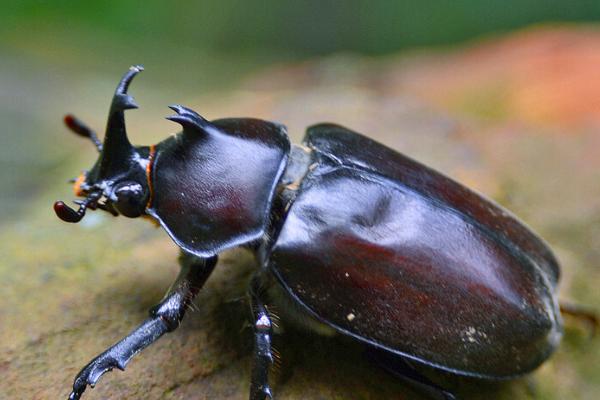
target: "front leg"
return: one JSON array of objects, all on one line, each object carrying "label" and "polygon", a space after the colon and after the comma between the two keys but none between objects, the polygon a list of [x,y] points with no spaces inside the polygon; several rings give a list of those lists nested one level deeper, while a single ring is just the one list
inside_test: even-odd
[{"label": "front leg", "polygon": [[249,293],[253,318],[254,340],[254,357],[252,369],[251,383],[249,400],[263,400],[267,398],[272,399],[272,394],[268,382],[268,377],[269,369],[273,361],[273,357],[271,348],[272,323],[267,309],[264,303],[260,298],[263,293],[261,285],[261,275],[257,274],[253,278],[250,285]]},{"label": "front leg", "polygon": [[146,320],[120,341],[99,355],[81,370],[75,379],[69,400],[78,400],[89,384],[93,388],[100,377],[106,372],[116,368],[123,370],[133,356],[154,342],[165,333],[175,330],[179,325],[188,307],[213,270],[217,261],[217,257],[203,259],[192,256],[182,252],[179,259],[181,270],[177,278],[161,302],[150,310],[150,317]]}]

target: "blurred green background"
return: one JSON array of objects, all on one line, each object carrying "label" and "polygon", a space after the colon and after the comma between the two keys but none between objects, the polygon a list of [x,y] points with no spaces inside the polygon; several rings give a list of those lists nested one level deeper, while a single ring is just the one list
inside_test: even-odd
[{"label": "blurred green background", "polygon": [[[79,367],[142,320],[176,275],[176,248],[161,230],[150,229],[146,222],[89,213],[80,225],[58,222],[51,209],[52,201],[73,198],[67,180],[92,165],[97,155],[91,145],[71,134],[62,126],[62,116],[70,111],[102,133],[114,86],[130,64],[142,63],[147,68],[130,88],[141,108],[127,113],[128,132],[135,143],[154,144],[179,128],[161,118],[169,114],[168,103],[183,103],[207,117],[252,116],[286,123],[295,142],[300,140],[307,125],[326,120],[349,126],[434,167],[498,201],[523,218],[549,242],[563,264],[561,298],[600,310],[600,73],[600,1],[316,1],[149,1],[142,2],[0,1],[0,301],[0,399],[65,397]],[[134,360],[125,374],[111,373],[85,398],[246,399],[250,360],[249,332],[244,326],[243,284],[253,262],[241,251],[227,253],[197,302],[199,311],[188,317],[181,328]],[[291,327],[279,345],[285,362],[275,381],[275,394],[282,399],[416,399],[422,396],[365,363],[360,348],[348,341],[307,336]],[[435,377],[467,399],[596,399],[600,390],[600,343],[588,340],[587,328],[568,318],[565,339],[555,356],[536,373],[509,384],[489,384],[442,376]]]},{"label": "blurred green background", "polygon": [[103,50],[115,51],[114,46],[133,47],[132,56],[147,56],[144,51],[194,50],[239,56],[259,53],[276,58],[285,57],[304,57],[344,51],[381,55],[416,46],[447,45],[474,38],[483,34],[504,32],[533,23],[552,21],[593,21],[600,17],[600,3],[593,1],[566,2],[555,0],[542,1],[528,0],[521,1],[511,0],[500,2],[491,0],[473,1],[465,0],[447,1],[441,0],[413,2],[393,1],[321,1],[311,0],[299,2],[267,0],[259,2],[249,2],[240,0],[212,1],[182,1],[174,3],[154,0],[142,2],[105,1],[96,3],[63,1],[25,1],[3,4],[2,33],[10,37],[20,36],[24,39],[44,37],[49,44],[53,39],[81,44],[85,47],[101,45]]},{"label": "blurred green background", "polygon": [[43,151],[44,139],[57,131],[58,117],[76,104],[97,102],[98,110],[93,116],[100,121],[107,102],[106,91],[96,100],[97,91],[107,88],[128,64],[142,63],[147,66],[157,99],[172,101],[178,96],[196,92],[222,92],[236,87],[236,83],[256,70],[275,63],[294,62],[332,54],[346,53],[381,57],[416,48],[454,45],[541,22],[573,22],[596,21],[600,16],[600,1],[468,1],[307,1],[297,2],[268,0],[259,2],[235,1],[183,1],[172,3],[155,0],[142,2],[124,1],[81,2],[67,1],[25,1],[2,1],[0,11],[0,76],[1,82],[0,115],[6,132],[0,140],[1,186],[7,189],[0,194],[0,221],[15,215],[14,211],[35,192],[45,179],[38,179],[41,161],[45,172],[51,172],[60,148]]}]

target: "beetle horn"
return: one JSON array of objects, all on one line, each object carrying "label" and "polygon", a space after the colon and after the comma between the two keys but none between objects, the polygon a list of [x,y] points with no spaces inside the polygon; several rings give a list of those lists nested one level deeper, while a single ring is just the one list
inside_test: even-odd
[{"label": "beetle horn", "polygon": [[184,130],[190,130],[199,132],[203,133],[212,128],[212,124],[194,111],[188,108],[177,104],[175,104],[168,107],[177,113],[166,117],[166,119],[178,123],[183,126]]},{"label": "beetle horn", "polygon": [[132,96],[127,94],[128,87],[133,79],[139,72],[143,71],[143,67],[139,65],[135,65],[130,67],[122,78],[117,87],[110,107],[105,137],[104,140],[101,167],[101,175],[108,175],[108,171],[113,170],[112,165],[122,164],[124,159],[130,157],[134,150],[127,136],[124,115],[125,110],[139,108]]}]

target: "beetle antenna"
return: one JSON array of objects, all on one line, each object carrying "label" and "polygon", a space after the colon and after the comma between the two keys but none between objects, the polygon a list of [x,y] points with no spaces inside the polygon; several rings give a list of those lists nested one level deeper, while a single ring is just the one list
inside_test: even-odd
[{"label": "beetle antenna", "polygon": [[76,211],[72,208],[67,205],[62,201],[56,201],[54,204],[54,210],[57,216],[62,220],[66,222],[75,223],[79,222],[85,215],[87,208],[95,209],[98,201],[101,196],[101,191],[96,191],[90,193],[86,199],[82,201],[78,201],[79,209]]},{"label": "beetle antenna", "polygon": [[80,120],[70,114],[69,114],[64,117],[64,122],[67,127],[73,132],[80,136],[90,139],[94,144],[99,152],[103,151],[102,150],[102,144],[94,130],[93,130]]}]

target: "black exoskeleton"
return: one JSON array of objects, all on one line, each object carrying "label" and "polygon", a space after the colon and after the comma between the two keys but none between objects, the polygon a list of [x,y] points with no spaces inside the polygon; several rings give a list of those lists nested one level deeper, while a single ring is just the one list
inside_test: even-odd
[{"label": "black exoskeleton", "polygon": [[103,373],[114,368],[124,369],[131,358],[164,334],[177,328],[189,304],[214,270],[219,252],[240,245],[255,252],[259,267],[248,289],[252,304],[255,348],[250,400],[272,398],[267,372],[274,358],[271,350],[272,320],[260,291],[262,279],[274,276],[289,300],[322,324],[367,345],[377,361],[387,369],[430,392],[435,398],[450,399],[455,397],[416,372],[409,364],[422,364],[459,375],[490,379],[506,379],[530,372],[547,359],[561,340],[562,324],[556,293],[560,272],[558,262],[545,242],[506,210],[443,175],[364,136],[332,123],[310,126],[302,145],[290,145],[284,125],[250,118],[207,120],[180,104],[169,107],[176,113],[166,118],[183,126],[183,131],[153,146],[132,146],[126,134],[124,111],[138,107],[127,91],[132,80],[143,68],[133,65],[120,81],[111,104],[103,143],[91,129],[70,115],[64,121],[73,132],[91,139],[101,154],[94,166],[75,181],[75,193],[82,198],[76,211],[58,200],[53,207],[63,221],[79,222],[90,208],[132,218],[145,215],[154,218],[181,249],[181,273],[163,300],[151,310],[149,318],[122,340],[91,361],[77,376],[69,399],[78,400],[88,385],[94,385]]}]

